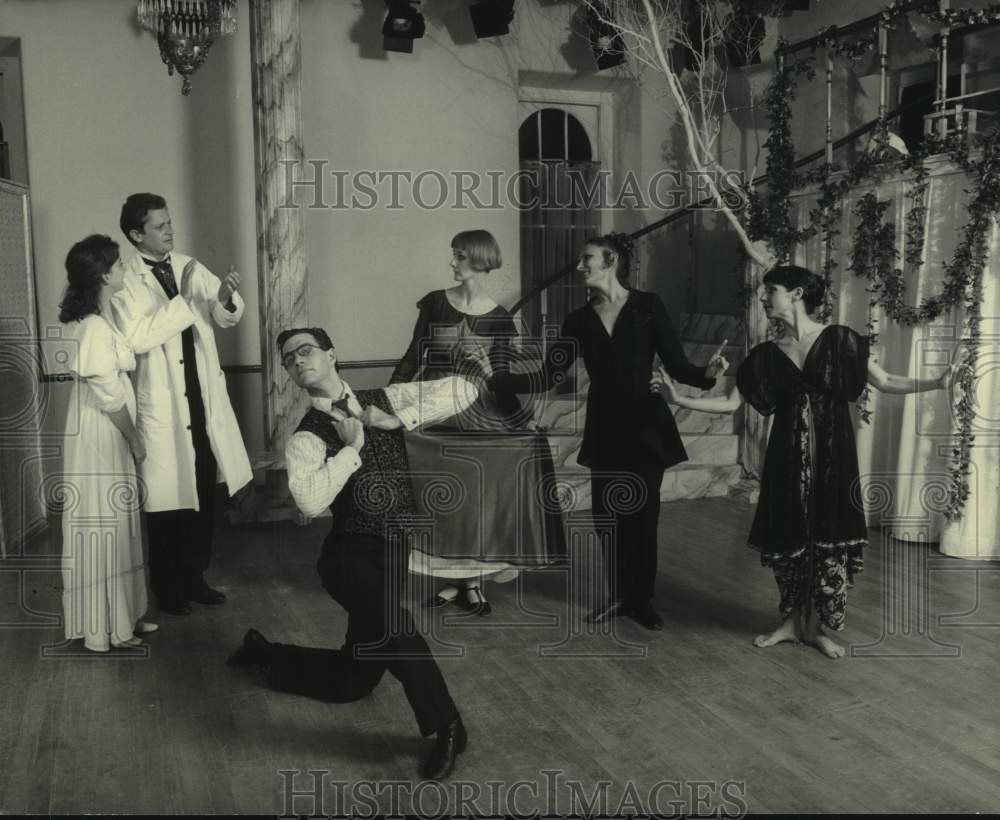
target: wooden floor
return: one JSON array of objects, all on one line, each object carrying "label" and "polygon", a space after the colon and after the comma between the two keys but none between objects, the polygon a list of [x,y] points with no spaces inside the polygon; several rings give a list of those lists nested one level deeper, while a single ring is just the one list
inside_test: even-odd
[{"label": "wooden floor", "polygon": [[[19,570],[25,563],[0,562],[0,687],[0,813],[345,813],[349,810],[481,814],[588,811],[622,812],[887,812],[995,811],[1000,804],[1000,566],[945,559],[926,547],[872,539],[867,568],[851,594],[846,632],[849,656],[834,662],[801,645],[755,650],[750,638],[776,623],[775,584],[744,544],[751,508],[729,499],[704,499],[663,505],[657,603],[667,622],[663,633],[651,633],[624,619],[611,632],[589,633],[579,619],[585,574],[537,573],[527,578],[520,607],[517,582],[488,588],[495,612],[489,619],[419,614],[469,729],[470,742],[450,785],[412,790],[429,741],[420,738],[399,684],[388,676],[370,698],[352,705],[332,705],[265,690],[257,673],[225,666],[224,660],[251,624],[273,640],[339,647],[346,615],[320,588],[314,565],[327,523],[219,530],[212,582],[228,594],[229,604],[181,618],[164,616],[146,655],[95,656],[59,646],[60,627],[44,624],[44,613],[58,613],[58,577],[51,569]],[[289,787],[321,794],[287,803]]]}]

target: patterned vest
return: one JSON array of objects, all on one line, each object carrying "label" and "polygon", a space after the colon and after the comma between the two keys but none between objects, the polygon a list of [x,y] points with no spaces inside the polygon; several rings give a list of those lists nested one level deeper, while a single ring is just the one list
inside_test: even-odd
[{"label": "patterned vest", "polygon": [[[414,518],[416,513],[405,445],[402,430],[388,431],[366,428],[364,444],[360,452],[362,463],[330,505],[333,519],[332,534],[368,534],[385,537],[387,521],[399,522]],[[317,435],[326,445],[328,459],[345,447],[336,432],[332,416],[312,407],[299,423],[296,432],[303,431]],[[372,405],[389,414],[394,413],[383,389],[357,391],[354,396],[363,408]]]}]

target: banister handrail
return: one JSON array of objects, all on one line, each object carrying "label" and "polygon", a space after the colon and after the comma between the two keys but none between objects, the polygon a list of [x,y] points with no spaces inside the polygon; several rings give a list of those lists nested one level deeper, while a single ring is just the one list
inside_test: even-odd
[{"label": "banister handrail", "polygon": [[[668,215],[639,229],[628,235],[630,240],[634,240],[661,228],[699,210],[703,210],[715,202],[714,198],[705,198],[696,203],[684,206]],[[548,277],[519,299],[510,309],[510,313],[515,313],[525,304],[530,301],[547,288],[573,273],[577,267],[571,263]],[[846,135],[834,141],[834,148],[838,148],[876,129],[880,121],[876,118],[852,130]],[[914,99],[891,110],[886,115],[886,123],[896,119],[904,112],[932,98],[932,94]],[[825,147],[795,161],[795,168],[803,167],[823,156],[825,152]],[[752,180],[752,186],[766,181],[766,175],[760,175]]]},{"label": "banister handrail", "polygon": [[[778,47],[775,52],[777,56],[786,56],[807,49],[815,49],[832,39],[838,39],[858,32],[877,25],[884,12],[880,12],[844,25],[831,27],[812,37],[790,44]],[[937,5],[931,0],[911,0],[896,11],[901,15],[925,6]]]}]

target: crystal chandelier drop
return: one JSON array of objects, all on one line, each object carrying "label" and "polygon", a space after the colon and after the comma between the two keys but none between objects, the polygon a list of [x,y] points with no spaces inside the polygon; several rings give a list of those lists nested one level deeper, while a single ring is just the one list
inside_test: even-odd
[{"label": "crystal chandelier drop", "polygon": [[168,74],[172,76],[175,70],[183,77],[182,94],[187,95],[191,92],[190,76],[202,65],[215,38],[235,32],[237,0],[139,0],[137,14],[140,25],[156,33],[162,60],[168,66]]}]

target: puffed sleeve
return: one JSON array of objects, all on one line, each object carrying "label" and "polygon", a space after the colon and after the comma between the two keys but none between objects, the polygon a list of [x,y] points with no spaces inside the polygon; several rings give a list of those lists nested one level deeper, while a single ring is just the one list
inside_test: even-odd
[{"label": "puffed sleeve", "polygon": [[830,330],[835,333],[833,357],[834,367],[830,370],[833,383],[830,387],[836,395],[849,401],[856,401],[864,390],[867,382],[869,351],[869,338],[846,326],[836,325]]},{"label": "puffed sleeve", "polygon": [[777,387],[774,381],[775,368],[769,357],[770,352],[766,343],[754,347],[737,370],[736,385],[743,398],[761,414],[767,416],[775,411],[777,403]]},{"label": "puffed sleeve", "polygon": [[431,324],[433,320],[433,302],[434,292],[426,295],[416,303],[419,313],[414,328],[410,344],[391,375],[389,384],[408,382],[412,381],[420,371],[421,365],[422,346],[431,335]]},{"label": "puffed sleeve", "polygon": [[69,368],[96,397],[99,408],[106,413],[113,413],[127,404],[127,392],[121,380],[114,346],[115,342],[113,331],[102,319],[89,317],[81,322],[76,334],[77,345]]}]

